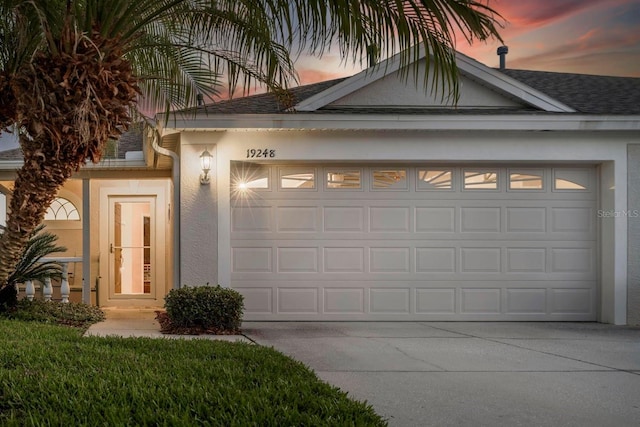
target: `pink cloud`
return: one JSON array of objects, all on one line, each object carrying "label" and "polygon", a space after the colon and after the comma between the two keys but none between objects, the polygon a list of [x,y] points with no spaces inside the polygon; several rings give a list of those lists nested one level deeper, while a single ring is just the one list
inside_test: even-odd
[{"label": "pink cloud", "polygon": [[602,0],[540,0],[535,2],[527,1],[508,1],[502,0],[491,4],[508,22],[511,26],[520,27],[539,27],[565,18],[597,5],[602,5]]},{"label": "pink cloud", "polygon": [[312,69],[298,69],[299,80],[301,85],[330,80],[354,74],[353,70],[343,69],[326,70]]}]

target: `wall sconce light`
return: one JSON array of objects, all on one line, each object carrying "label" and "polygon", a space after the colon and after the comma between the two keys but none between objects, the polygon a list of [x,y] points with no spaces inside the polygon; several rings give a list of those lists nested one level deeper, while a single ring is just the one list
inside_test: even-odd
[{"label": "wall sconce light", "polygon": [[200,181],[201,185],[208,185],[210,182],[209,172],[211,169],[211,162],[213,157],[206,149],[200,156],[201,167],[203,172],[200,177]]}]

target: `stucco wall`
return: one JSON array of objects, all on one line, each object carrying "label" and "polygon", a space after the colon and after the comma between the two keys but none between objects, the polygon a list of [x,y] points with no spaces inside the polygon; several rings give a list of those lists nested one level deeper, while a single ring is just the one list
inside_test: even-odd
[{"label": "stucco wall", "polygon": [[640,145],[632,144],[628,146],[628,205],[629,209],[628,222],[628,305],[628,324],[633,325],[640,325]]},{"label": "stucco wall", "polygon": [[[181,285],[195,286],[209,284],[213,285],[218,283],[218,273],[217,250],[218,246],[217,211],[217,188],[216,151],[215,143],[211,139],[211,134],[193,133],[183,135],[180,152],[181,166],[181,223],[180,230],[181,252]],[[200,183],[201,168],[200,163],[200,156],[206,148],[214,157],[211,162],[210,183],[205,186]]]}]

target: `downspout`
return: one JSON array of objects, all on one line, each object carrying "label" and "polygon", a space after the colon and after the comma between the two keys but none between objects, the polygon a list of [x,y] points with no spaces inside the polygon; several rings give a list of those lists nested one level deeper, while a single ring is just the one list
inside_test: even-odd
[{"label": "downspout", "polygon": [[181,184],[180,179],[180,160],[178,154],[163,147],[159,146],[158,142],[161,137],[157,128],[154,127],[151,147],[158,154],[171,157],[173,165],[172,170],[172,177],[174,185],[173,192],[173,269],[173,289],[180,289],[181,271],[180,230],[180,188]]}]

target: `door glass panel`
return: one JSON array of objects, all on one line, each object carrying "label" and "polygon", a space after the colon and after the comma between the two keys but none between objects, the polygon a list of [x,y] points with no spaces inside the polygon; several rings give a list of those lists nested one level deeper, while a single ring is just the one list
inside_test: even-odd
[{"label": "door glass panel", "polygon": [[360,171],[327,171],[327,189],[357,189],[361,188],[361,175]]},{"label": "door glass panel", "polygon": [[264,190],[270,188],[269,167],[264,165],[241,162],[232,162],[231,180],[232,186],[232,191],[253,190]]},{"label": "door glass panel", "polygon": [[151,294],[151,280],[153,272],[153,259],[151,255],[151,229],[150,202],[114,202],[114,238],[110,249],[114,257],[113,268],[113,277],[114,295],[146,295]]},{"label": "door glass panel", "polygon": [[373,189],[407,189],[407,174],[406,170],[389,169],[387,170],[376,170],[372,171],[373,185]]},{"label": "door glass panel", "polygon": [[440,169],[441,170],[418,170],[418,189],[425,190],[448,190],[452,189],[452,171]]},{"label": "door glass panel", "polygon": [[466,170],[464,173],[464,189],[470,190],[479,189],[498,189],[497,172],[493,171],[488,171]]},{"label": "door glass panel", "polygon": [[543,189],[543,172],[526,171],[528,172],[511,172],[509,175],[509,189],[516,190],[539,190]]},{"label": "door glass panel", "polygon": [[282,189],[315,189],[315,172],[314,168],[309,170],[280,170],[280,185]]},{"label": "door glass panel", "polygon": [[589,184],[590,176],[589,171],[580,169],[573,170],[569,169],[554,169],[554,190],[577,190],[582,191],[587,190]]}]

